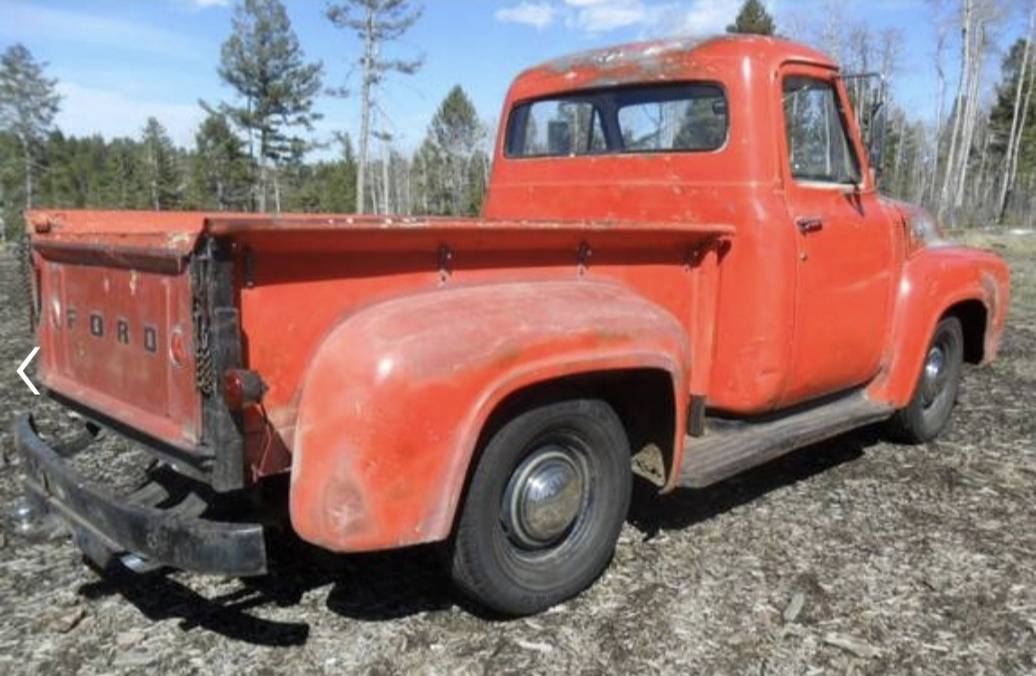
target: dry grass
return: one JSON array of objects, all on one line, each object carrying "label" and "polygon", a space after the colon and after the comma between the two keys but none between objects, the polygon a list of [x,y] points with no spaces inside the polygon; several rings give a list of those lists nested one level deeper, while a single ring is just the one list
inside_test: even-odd
[{"label": "dry grass", "polygon": [[[868,429],[801,452],[710,489],[657,498],[639,485],[636,504],[611,567],[588,593],[541,616],[504,623],[461,608],[428,549],[355,557],[325,555],[288,540],[280,550],[274,575],[249,582],[184,574],[106,581],[83,565],[67,538],[32,541],[14,534],[5,521],[0,561],[0,672],[134,672],[145,668],[173,672],[333,672],[426,673],[655,671],[693,673],[1033,673],[1036,669],[1036,418],[1032,407],[1036,389],[1036,236],[1003,237],[984,234],[967,237],[999,250],[1011,260],[1015,278],[1012,310],[1000,360],[988,368],[969,370],[952,427],[939,442],[917,447],[889,445]],[[13,367],[29,349],[19,304],[0,306],[0,352],[5,369],[4,408],[8,416],[34,406],[56,425],[68,425],[65,415],[29,395],[13,376]],[[109,446],[86,460],[93,471],[119,477],[132,458]],[[6,505],[19,494],[16,466],[0,469],[0,498]],[[5,258],[0,272],[11,281],[14,266]],[[11,440],[5,429],[0,441],[8,452]]]}]

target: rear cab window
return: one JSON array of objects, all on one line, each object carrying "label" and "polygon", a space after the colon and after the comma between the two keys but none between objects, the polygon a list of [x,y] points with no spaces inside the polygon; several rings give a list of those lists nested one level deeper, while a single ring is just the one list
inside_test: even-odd
[{"label": "rear cab window", "polygon": [[538,99],[517,104],[509,115],[504,155],[514,158],[570,156],[659,152],[704,152],[718,150],[726,141],[729,125],[727,101],[722,88],[712,83],[677,83],[679,84],[619,87]]}]

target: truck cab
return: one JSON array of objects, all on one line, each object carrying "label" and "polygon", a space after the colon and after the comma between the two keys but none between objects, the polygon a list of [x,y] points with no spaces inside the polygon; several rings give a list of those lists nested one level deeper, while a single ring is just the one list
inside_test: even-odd
[{"label": "truck cab", "polygon": [[[600,573],[611,555],[629,504],[633,467],[662,491],[709,485],[791,450],[878,421],[899,439],[920,443],[936,436],[950,420],[964,362],[985,363],[995,356],[1005,320],[1010,275],[998,256],[946,243],[928,213],[880,196],[840,69],[821,53],[789,41],[759,36],[727,36],[703,41],[669,40],[620,46],[562,58],[526,70],[514,80],[504,103],[484,214],[474,219],[339,215],[35,211],[28,214],[42,383],[50,394],[103,428],[138,439],[167,466],[216,496],[251,490],[278,474],[290,474],[290,523],[300,538],[334,551],[357,552],[439,542],[458,589],[500,613],[534,613],[582,590]],[[26,416],[15,425],[30,494],[71,521],[80,546],[95,560],[125,560],[244,575],[265,573],[267,552],[261,526],[168,515],[166,506],[121,498],[81,482]]]}]

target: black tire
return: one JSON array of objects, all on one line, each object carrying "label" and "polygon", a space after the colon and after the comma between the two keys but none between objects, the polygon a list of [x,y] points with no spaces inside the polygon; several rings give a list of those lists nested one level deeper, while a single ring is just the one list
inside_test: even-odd
[{"label": "black tire", "polygon": [[[907,406],[900,410],[889,420],[888,430],[892,438],[907,443],[921,443],[932,440],[939,435],[948,423],[958,395],[963,363],[963,334],[960,320],[953,316],[944,318],[937,324],[918,379],[913,396]],[[937,371],[937,375],[933,375],[932,369],[936,351],[941,355],[942,362]]]},{"label": "black tire", "polygon": [[[509,617],[539,612],[575,595],[590,585],[608,564],[629,508],[632,482],[629,443],[622,424],[614,410],[602,400],[574,399],[532,408],[517,415],[496,431],[486,444],[472,476],[453,538],[447,550],[452,577],[459,590],[486,608]],[[546,497],[530,492],[547,485]],[[576,513],[567,526],[562,523],[572,510]],[[567,511],[557,500],[566,499]],[[531,512],[538,518],[524,519]],[[578,484],[578,499],[572,486]],[[550,528],[559,532],[544,535]]]}]

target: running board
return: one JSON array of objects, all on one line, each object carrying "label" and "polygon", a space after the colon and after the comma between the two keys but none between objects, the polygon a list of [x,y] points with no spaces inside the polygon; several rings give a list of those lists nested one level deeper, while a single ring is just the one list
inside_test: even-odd
[{"label": "running board", "polygon": [[800,448],[829,438],[858,427],[888,418],[895,411],[891,407],[871,401],[860,391],[805,408],[800,407],[779,417],[768,416],[765,421],[717,421],[707,425],[705,436],[685,438],[684,456],[678,482],[680,486],[698,488],[712,484]]}]

